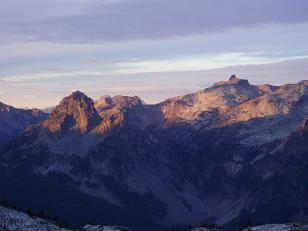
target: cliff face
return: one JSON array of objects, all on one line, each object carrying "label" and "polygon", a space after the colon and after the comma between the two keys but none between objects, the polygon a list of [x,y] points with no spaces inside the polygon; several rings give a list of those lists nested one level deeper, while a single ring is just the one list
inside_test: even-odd
[{"label": "cliff face", "polygon": [[95,108],[93,100],[88,97],[84,94],[78,91],[73,93],[69,96],[64,98],[56,108],[52,112],[47,120],[43,122],[43,126],[47,128],[52,133],[63,135],[69,132],[74,133],[88,133],[98,125],[102,121]]},{"label": "cliff face", "polygon": [[128,119],[128,113],[133,109],[137,107],[144,107],[139,97],[135,96],[134,97],[124,96],[115,96],[111,98],[110,96],[105,96],[95,101],[95,106],[100,115],[102,119],[102,123],[100,125],[98,129],[98,133],[103,135],[108,133],[120,127],[125,123],[130,123],[130,119]]}]

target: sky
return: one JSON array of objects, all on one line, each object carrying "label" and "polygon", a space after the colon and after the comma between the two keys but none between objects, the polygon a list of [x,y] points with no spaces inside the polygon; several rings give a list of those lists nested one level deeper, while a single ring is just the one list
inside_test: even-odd
[{"label": "sky", "polygon": [[30,107],[43,108],[55,105],[65,96],[76,90],[84,92],[94,99],[104,95],[139,95],[146,103],[156,103],[169,97],[193,92],[210,86],[215,82],[227,79],[232,73],[248,80],[253,84],[262,84],[267,83],[279,85],[289,83],[295,83],[303,79],[308,79],[308,0],[142,0],[1,0],[0,15],[0,101],[18,107]]}]

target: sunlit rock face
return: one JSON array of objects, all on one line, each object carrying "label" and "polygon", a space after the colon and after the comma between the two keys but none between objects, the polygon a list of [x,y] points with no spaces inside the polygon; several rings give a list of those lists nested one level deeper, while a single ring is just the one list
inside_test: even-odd
[{"label": "sunlit rock face", "polygon": [[126,96],[118,96],[120,95],[112,97],[108,96],[102,96],[100,99],[95,101],[95,107],[99,113],[102,119],[102,123],[100,125],[98,129],[98,133],[102,134],[106,134],[111,131],[121,126],[125,123],[130,123],[128,116],[134,108],[143,106],[140,98],[136,96],[132,97]]},{"label": "sunlit rock face", "polygon": [[43,122],[43,126],[47,128],[52,133],[60,134],[64,135],[64,134],[69,132],[74,133],[86,133],[90,131],[96,127],[101,121],[100,117],[95,109],[93,100],[88,97],[83,93],[78,91],[73,93],[69,96],[64,98],[56,108],[52,112],[47,120]]}]

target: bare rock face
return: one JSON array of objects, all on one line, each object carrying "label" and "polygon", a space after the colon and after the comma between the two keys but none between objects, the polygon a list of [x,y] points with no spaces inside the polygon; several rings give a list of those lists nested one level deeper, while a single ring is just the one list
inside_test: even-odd
[{"label": "bare rock face", "polygon": [[119,109],[128,109],[138,105],[142,105],[142,103],[141,99],[137,96],[129,97],[131,96],[124,96],[118,95],[113,97],[107,96],[103,96],[98,100],[95,101],[95,107],[99,113],[115,107]]},{"label": "bare rock face", "polygon": [[232,108],[257,97],[264,95],[265,94],[255,86],[249,84],[248,80],[244,80],[233,76],[227,81],[223,81],[216,83],[211,87],[197,92],[196,93],[172,98],[167,100],[160,104],[161,110],[164,115],[167,126],[176,123],[186,121],[184,122],[196,123],[200,122],[204,125],[207,124],[217,117],[228,112]]},{"label": "bare rock face", "polygon": [[82,92],[76,91],[69,96],[64,98],[56,108],[52,112],[47,120],[43,122],[43,126],[48,128],[49,131],[54,134],[77,133],[88,133],[98,125],[102,121],[95,108],[93,100],[88,97]]},{"label": "bare rock face", "polygon": [[96,100],[95,101],[95,107],[98,112],[98,113],[104,110],[112,107],[113,106],[113,102],[111,97],[108,95],[104,95],[106,96],[101,96],[100,99]]},{"label": "bare rock face", "polygon": [[95,106],[100,115],[102,119],[102,123],[99,125],[98,129],[98,133],[101,134],[106,134],[110,131],[121,126],[125,121],[126,123],[126,111],[131,109],[137,106],[141,106],[142,102],[139,97],[135,96],[134,97],[126,96],[122,96],[118,95],[111,98],[110,96],[104,96],[99,99],[100,100],[95,101]]},{"label": "bare rock face", "polygon": [[126,108],[131,108],[138,105],[142,105],[142,102],[138,96],[132,96],[134,97],[126,96],[122,96],[118,95],[113,97],[112,100],[117,107]]},{"label": "bare rock face", "polygon": [[233,74],[229,79],[228,81],[221,81],[214,84],[214,86],[224,85],[229,84],[236,84],[249,85],[249,83],[247,79],[241,79],[237,77],[237,76]]}]

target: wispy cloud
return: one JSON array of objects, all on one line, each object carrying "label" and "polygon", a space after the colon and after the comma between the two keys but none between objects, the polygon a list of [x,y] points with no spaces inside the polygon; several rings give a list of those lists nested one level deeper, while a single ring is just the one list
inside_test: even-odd
[{"label": "wispy cloud", "polygon": [[17,82],[31,80],[43,80],[48,79],[63,78],[72,77],[85,76],[89,77],[96,76],[101,76],[106,73],[101,72],[89,71],[73,71],[71,72],[49,72],[37,73],[21,74],[5,76],[0,77],[0,79],[9,82]]},{"label": "wispy cloud", "polygon": [[110,64],[107,69],[102,68],[101,70],[95,71],[80,69],[82,70],[59,71],[37,72],[35,73],[7,75],[0,76],[0,79],[11,82],[19,82],[34,81],[43,82],[49,79],[56,81],[56,79],[77,79],[80,77],[88,78],[109,76],[122,74],[122,75],[143,73],[160,72],[170,72],[191,71],[206,70],[227,67],[225,66],[246,65],[266,64],[280,62],[287,60],[292,60],[302,58],[308,58],[308,53],[299,55],[287,56],[286,57],[278,53],[278,54],[263,52],[254,52],[252,53],[227,53],[215,55],[183,56],[185,57],[173,57],[162,59],[148,59],[150,60],[135,59],[117,62]]},{"label": "wispy cloud", "polygon": [[22,79],[11,81],[5,81],[0,79],[0,99],[6,103],[21,107],[36,107],[43,108],[48,106],[55,105],[65,96],[76,90],[83,91],[93,98],[98,98],[102,95],[137,95],[149,103],[159,102],[169,97],[193,92],[211,85],[216,81],[226,79],[234,73],[243,78],[248,78],[251,83],[256,84],[261,84],[268,83],[280,85],[286,83],[294,83],[304,79],[308,79],[308,58],[285,61],[277,63],[253,65],[243,65],[214,69],[199,71],[190,71],[130,74],[124,75],[107,75],[97,76],[95,74],[91,76],[84,76],[77,80],[71,76],[61,77],[61,81],[57,78],[43,79],[39,78],[31,80],[26,79]]},{"label": "wispy cloud", "polygon": [[167,59],[151,60],[146,61],[142,60],[137,60],[120,63],[116,65],[118,72],[123,74],[134,73],[138,73],[157,72],[159,69],[159,72],[190,71],[214,69],[229,66],[239,65],[266,64],[272,63],[301,58],[308,58],[308,52],[307,55],[291,56],[284,57],[280,56],[269,55],[265,52],[258,52],[254,53],[228,53],[208,56],[204,55],[187,57],[176,57]]}]

